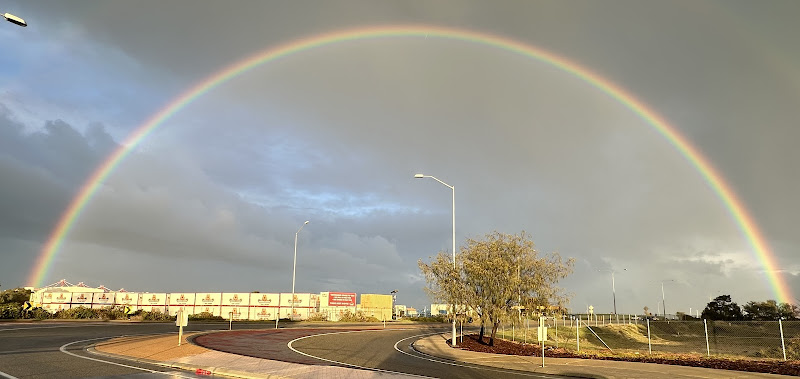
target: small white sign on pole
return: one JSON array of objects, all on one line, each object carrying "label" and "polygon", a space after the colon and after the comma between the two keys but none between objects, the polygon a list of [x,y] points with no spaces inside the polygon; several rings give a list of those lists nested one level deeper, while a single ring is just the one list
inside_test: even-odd
[{"label": "small white sign on pole", "polygon": [[178,346],[181,346],[182,339],[183,327],[188,325],[188,312],[187,312],[182,309],[180,309],[177,313],[176,322],[176,326],[180,327],[179,328],[179,335]]},{"label": "small white sign on pole", "polygon": [[539,342],[548,340],[547,339],[547,329],[549,329],[545,326],[539,326],[538,329],[538,340]]}]

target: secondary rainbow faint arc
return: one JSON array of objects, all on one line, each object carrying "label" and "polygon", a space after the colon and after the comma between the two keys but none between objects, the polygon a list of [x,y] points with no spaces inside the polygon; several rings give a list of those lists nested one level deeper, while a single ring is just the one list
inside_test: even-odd
[{"label": "secondary rainbow faint arc", "polygon": [[574,62],[542,49],[503,37],[469,30],[419,25],[405,26],[381,26],[350,29],[327,33],[293,41],[276,47],[269,48],[240,61],[236,62],[213,74],[180,95],[138,127],[125,140],[93,173],[84,184],[61,217],[39,256],[29,276],[29,281],[35,286],[40,286],[48,272],[51,262],[74,223],[99,187],[121,161],[149,134],[173,115],[202,95],[233,78],[257,66],[297,53],[322,46],[349,41],[396,37],[434,37],[471,42],[491,46],[523,55],[552,65],[579,78],[615,99],[646,121],[671,143],[698,171],[722,201],[745,236],[762,265],[771,286],[779,302],[790,302],[793,298],[787,285],[782,281],[767,243],[756,224],[732,189],[704,156],[683,136],[660,116],[623,88]]}]

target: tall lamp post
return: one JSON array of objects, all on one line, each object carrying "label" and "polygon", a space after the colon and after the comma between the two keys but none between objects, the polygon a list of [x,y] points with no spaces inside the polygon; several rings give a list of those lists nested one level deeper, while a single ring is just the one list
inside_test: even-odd
[{"label": "tall lamp post", "polygon": [[8,13],[1,14],[5,19],[7,21],[23,27],[27,27],[27,23],[21,18],[12,14]]},{"label": "tall lamp post", "polygon": [[[612,285],[612,291],[613,307],[613,311],[614,315],[617,315],[616,303],[615,288],[615,280],[614,276],[615,272],[613,269],[609,269],[605,270],[598,270],[599,272],[603,272],[607,271],[611,273]],[[623,271],[627,271],[627,269],[623,269]]]},{"label": "tall lamp post", "polygon": [[[430,178],[435,180],[452,190],[452,241],[453,263],[454,271],[456,268],[456,246],[455,223],[455,191],[454,187],[437,178],[433,176],[421,174],[417,174],[413,177],[419,179],[426,178]],[[453,304],[452,338],[451,342],[453,347],[457,346],[456,345],[456,319],[455,315],[456,311],[456,304]]]},{"label": "tall lamp post", "polygon": [[664,320],[666,320],[666,316],[665,297],[664,286],[664,282],[672,282],[675,280],[673,279],[670,279],[666,280],[662,280],[661,282],[662,302],[662,308]]},{"label": "tall lamp post", "polygon": [[290,319],[294,320],[293,319],[294,314],[295,296],[295,279],[296,269],[297,247],[298,235],[304,226],[311,221],[305,221],[303,225],[299,228],[295,235],[294,246],[294,261],[292,279],[292,298],[290,299],[291,303],[291,312]]}]

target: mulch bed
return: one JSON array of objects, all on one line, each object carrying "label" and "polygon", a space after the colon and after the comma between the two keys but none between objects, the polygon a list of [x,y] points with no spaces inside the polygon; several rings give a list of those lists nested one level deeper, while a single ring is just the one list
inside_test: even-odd
[{"label": "mulch bed", "polygon": [[[564,358],[577,358],[652,363],[677,365],[752,372],[769,373],[784,375],[800,376],[800,361],[754,360],[717,358],[686,354],[654,355],[649,356],[643,355],[607,355],[572,352],[563,348],[557,348],[545,346],[545,357]],[[472,351],[497,354],[531,356],[541,357],[541,345],[535,344],[524,344],[495,338],[494,346],[488,346],[489,337],[484,336],[483,343],[479,342],[477,334],[464,335],[463,342],[460,342],[456,348]],[[450,340],[447,345],[451,345]]]}]

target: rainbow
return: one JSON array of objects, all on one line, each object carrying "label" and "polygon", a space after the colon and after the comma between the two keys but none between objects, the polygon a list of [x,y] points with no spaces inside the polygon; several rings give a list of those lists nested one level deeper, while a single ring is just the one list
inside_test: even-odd
[{"label": "rainbow", "polygon": [[762,266],[778,301],[791,303],[793,298],[787,285],[781,278],[777,263],[757,225],[730,186],[703,155],[691,143],[663,118],[626,90],[607,79],[576,63],[542,49],[503,37],[474,31],[431,26],[412,25],[408,26],[381,26],[350,29],[318,35],[293,41],[276,47],[269,48],[240,61],[234,63],[213,74],[184,92],[151,117],[127,137],[118,149],[111,154],[90,176],[66,209],[42,250],[29,276],[29,282],[39,287],[47,275],[50,265],[74,223],[97,190],[114,169],[140,142],[172,116],[201,96],[235,77],[263,64],[273,62],[291,55],[323,46],[345,42],[384,38],[415,37],[429,37],[470,42],[489,46],[516,53],[552,65],[578,78],[613,98],[643,119],[671,143],[702,176],[722,201],[751,246]]}]

